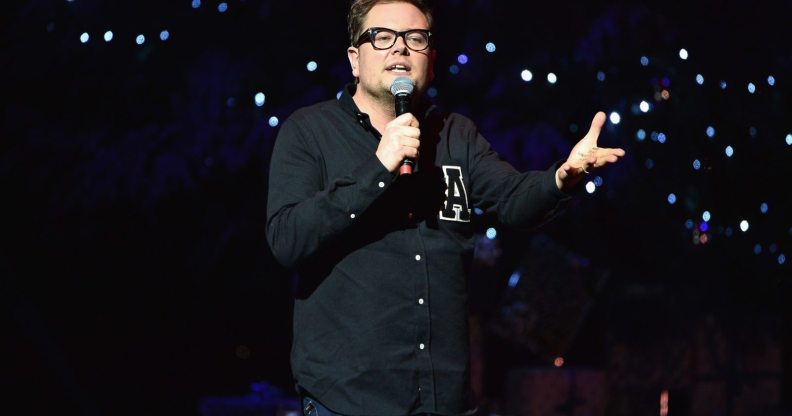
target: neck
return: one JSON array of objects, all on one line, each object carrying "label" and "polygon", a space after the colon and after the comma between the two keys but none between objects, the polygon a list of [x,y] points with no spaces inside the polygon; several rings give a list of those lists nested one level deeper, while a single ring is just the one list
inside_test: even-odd
[{"label": "neck", "polygon": [[352,98],[360,111],[369,115],[371,124],[382,134],[386,124],[396,118],[394,100],[392,96],[384,97],[372,97],[361,90],[359,86]]}]

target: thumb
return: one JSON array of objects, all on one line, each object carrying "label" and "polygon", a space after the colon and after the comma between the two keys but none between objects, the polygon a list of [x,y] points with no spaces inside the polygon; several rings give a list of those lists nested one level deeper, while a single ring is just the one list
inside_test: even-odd
[{"label": "thumb", "polygon": [[393,123],[399,125],[408,126],[412,126],[414,121],[417,121],[411,113],[405,113],[401,115],[400,115],[393,120]]},{"label": "thumb", "polygon": [[592,121],[590,129],[586,136],[586,137],[593,141],[593,145],[596,146],[598,138],[604,125],[606,118],[606,116],[604,112],[601,111],[596,113]]}]

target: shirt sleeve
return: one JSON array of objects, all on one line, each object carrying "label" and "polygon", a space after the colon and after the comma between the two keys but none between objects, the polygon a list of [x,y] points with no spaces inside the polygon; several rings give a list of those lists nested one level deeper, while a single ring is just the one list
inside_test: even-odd
[{"label": "shirt sleeve", "polygon": [[473,204],[487,212],[495,212],[499,221],[505,225],[534,227],[547,220],[564,207],[571,196],[559,190],[555,181],[555,173],[564,161],[557,162],[547,170],[520,172],[507,162],[501,159],[482,135],[474,128],[471,133],[469,155],[472,195]]},{"label": "shirt sleeve", "polygon": [[298,121],[288,120],[282,126],[275,143],[270,165],[267,211],[267,238],[275,258],[285,267],[293,267],[315,254],[326,244],[352,225],[360,216],[388,187],[396,177],[384,167],[374,153],[362,163],[350,167],[349,174],[340,177],[324,179],[322,168],[325,161],[310,131]]}]

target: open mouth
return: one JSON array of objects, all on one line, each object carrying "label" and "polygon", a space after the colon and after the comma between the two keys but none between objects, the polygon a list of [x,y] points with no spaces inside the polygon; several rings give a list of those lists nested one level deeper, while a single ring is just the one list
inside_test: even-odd
[{"label": "open mouth", "polygon": [[409,73],[410,71],[410,67],[405,65],[400,64],[396,64],[390,66],[386,68],[387,71],[395,73]]}]

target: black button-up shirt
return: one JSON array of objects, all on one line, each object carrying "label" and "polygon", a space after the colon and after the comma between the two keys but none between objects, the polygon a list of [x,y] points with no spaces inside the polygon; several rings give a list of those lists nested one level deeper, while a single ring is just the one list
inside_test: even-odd
[{"label": "black button-up shirt", "polygon": [[500,223],[531,226],[545,220],[567,196],[555,187],[555,166],[547,171],[520,173],[498,157],[470,120],[456,113],[445,114],[429,104],[416,111],[421,124],[421,156],[412,176],[400,177],[387,171],[375,154],[380,136],[353,102],[354,85],[348,85],[338,100],[324,102],[296,111],[281,127],[272,155],[269,188],[267,236],[275,257],[284,265],[298,269],[300,276],[295,302],[292,366],[297,385],[330,409],[348,415],[406,415],[415,413],[460,414],[470,410],[467,302],[467,274],[473,255],[471,212],[475,207],[496,213]]}]

